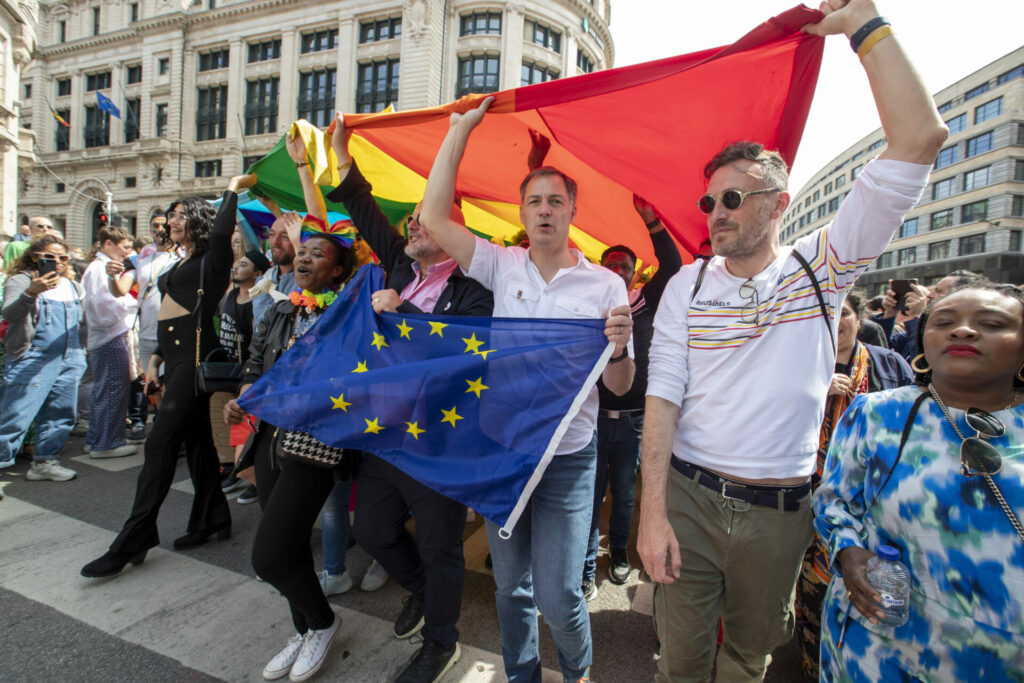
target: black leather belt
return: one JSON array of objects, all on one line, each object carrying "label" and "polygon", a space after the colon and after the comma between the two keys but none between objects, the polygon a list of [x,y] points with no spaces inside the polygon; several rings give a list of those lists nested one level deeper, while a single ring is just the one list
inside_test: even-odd
[{"label": "black leather belt", "polygon": [[599,416],[612,419],[618,419],[631,416],[637,414],[641,414],[645,411],[642,407],[637,409],[615,410],[599,409]]},{"label": "black leather belt", "polygon": [[755,505],[787,511],[799,510],[799,501],[811,492],[811,481],[793,487],[758,486],[732,481],[704,468],[686,462],[674,456],[670,459],[673,467],[684,476],[717,493],[727,500],[740,500]]}]

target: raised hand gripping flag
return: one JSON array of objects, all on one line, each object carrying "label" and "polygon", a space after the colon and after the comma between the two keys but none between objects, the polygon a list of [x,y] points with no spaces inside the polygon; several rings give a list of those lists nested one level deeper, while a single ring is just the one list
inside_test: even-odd
[{"label": "raised hand gripping flag", "polygon": [[358,449],[378,455],[437,492],[465,504],[502,527],[502,535],[510,534],[569,424],[597,380],[612,349],[604,334],[604,320],[515,319],[373,313],[369,295],[384,286],[380,268],[365,266],[322,317],[239,401],[243,408],[276,427],[306,431],[329,445]]}]

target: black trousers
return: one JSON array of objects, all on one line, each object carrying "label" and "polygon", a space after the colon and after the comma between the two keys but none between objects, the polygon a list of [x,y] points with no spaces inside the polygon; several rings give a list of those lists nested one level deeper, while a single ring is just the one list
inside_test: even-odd
[{"label": "black trousers", "polygon": [[[460,614],[465,565],[462,538],[466,516],[466,507],[430,489],[377,456],[365,454],[359,473],[354,531],[355,541],[372,556],[408,591],[423,594],[425,614],[423,636],[447,647],[458,640],[457,622]],[[410,511],[415,519],[417,540],[412,539],[405,526],[405,519]]]},{"label": "black trousers", "polygon": [[190,315],[158,322],[158,337],[165,356],[166,372],[162,403],[144,447],[144,463],[139,476],[131,514],[110,548],[115,553],[134,554],[159,545],[157,522],[159,510],[174,480],[179,450],[184,441],[187,461],[195,493],[187,529],[191,533],[214,531],[230,525],[231,519],[227,500],[220,488],[219,461],[212,435],[209,412],[209,395],[195,395],[194,387],[195,328]]},{"label": "black trousers", "polygon": [[[282,460],[278,471],[268,465],[269,449],[263,448],[256,455],[255,474],[263,513],[252,550],[252,566],[257,575],[276,588],[288,601],[297,633],[327,628],[334,622],[334,615],[317,578],[310,541],[314,524],[334,485],[334,477],[330,470],[311,466],[292,460]],[[267,444],[273,428],[267,425],[256,438]]]}]

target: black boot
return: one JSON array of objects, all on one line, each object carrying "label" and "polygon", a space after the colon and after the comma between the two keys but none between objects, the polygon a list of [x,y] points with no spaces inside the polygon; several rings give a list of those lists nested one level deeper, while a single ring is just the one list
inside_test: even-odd
[{"label": "black boot", "polygon": [[173,547],[177,550],[181,550],[188,549],[200,546],[206,543],[210,536],[216,534],[218,540],[226,540],[230,538],[231,532],[230,521],[228,524],[219,528],[197,532],[192,532],[178,538],[173,541]]},{"label": "black boot", "polygon": [[104,555],[84,566],[81,571],[82,576],[92,578],[112,576],[121,572],[127,564],[139,565],[144,562],[148,550],[144,550],[134,555],[117,553],[108,550]]}]

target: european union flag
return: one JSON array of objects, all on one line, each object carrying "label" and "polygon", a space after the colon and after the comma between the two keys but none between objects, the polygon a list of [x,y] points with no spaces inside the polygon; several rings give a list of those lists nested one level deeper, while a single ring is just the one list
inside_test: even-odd
[{"label": "european union flag", "polygon": [[99,109],[107,112],[120,120],[121,116],[120,111],[113,101],[98,91],[96,92],[97,98],[97,104]]},{"label": "european union flag", "polygon": [[277,427],[307,431],[325,443],[374,453],[434,490],[469,506],[510,533],[567,428],[598,378],[612,349],[604,335],[604,320],[521,319],[392,314],[374,315],[370,301],[371,292],[383,288],[384,276],[378,267],[364,266],[327,311],[240,400],[241,407]]}]

